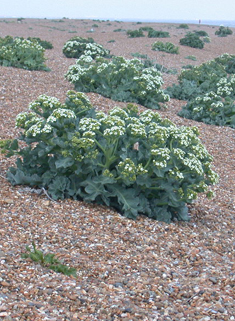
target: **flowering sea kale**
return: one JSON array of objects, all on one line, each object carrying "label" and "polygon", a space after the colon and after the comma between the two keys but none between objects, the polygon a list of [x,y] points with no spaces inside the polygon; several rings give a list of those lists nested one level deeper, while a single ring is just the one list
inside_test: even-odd
[{"label": "flowering sea kale", "polygon": [[102,57],[109,56],[109,50],[105,49],[102,45],[95,43],[93,39],[91,38],[86,39],[81,37],[74,37],[65,43],[62,50],[66,57],[71,58],[78,58],[82,55],[89,56],[93,58],[98,57]]},{"label": "flowering sea kale", "polygon": [[163,81],[161,73],[153,67],[145,68],[142,62],[138,59],[127,60],[122,57],[114,57],[111,61],[104,58],[97,58],[93,60],[91,55],[89,56],[82,55],[77,61],[75,65],[70,66],[65,76],[69,81],[73,83],[76,91],[91,92],[96,92],[106,97],[119,101],[133,102],[138,103],[150,108],[159,109],[160,107],[159,103],[163,103],[169,101],[169,95],[165,94],[161,88]]},{"label": "flowering sea kale", "polygon": [[209,124],[213,124],[221,126],[229,126],[235,129],[235,103],[233,99],[228,96],[234,96],[234,92],[232,88],[227,86],[227,80],[225,88],[222,85],[224,79],[220,79],[222,80],[218,84],[218,88],[217,93],[221,94],[219,95],[212,91],[205,94],[197,97],[188,102],[182,109],[178,114],[183,117],[203,122]]},{"label": "flowering sea kale", "polygon": [[49,69],[44,65],[45,60],[44,53],[45,49],[36,41],[29,40],[19,37],[13,38],[8,36],[3,39],[0,38],[0,65],[6,66],[10,66],[30,70],[44,70],[48,71]]},{"label": "flowering sea kale", "polygon": [[150,110],[139,113],[136,105],[128,104],[126,108],[115,107],[106,114],[93,108],[85,94],[69,90],[65,104],[61,104],[56,98],[41,95],[37,100],[29,105],[29,112],[19,114],[16,119],[16,126],[23,130],[20,139],[26,143],[27,147],[18,148],[17,153],[20,157],[16,163],[16,168],[10,168],[8,172],[8,179],[13,184],[27,184],[46,188],[51,196],[55,199],[68,197],[111,206],[127,217],[135,219],[140,213],[152,218],[169,222],[174,219],[183,220],[189,220],[186,203],[192,203],[199,193],[208,191],[208,186],[217,182],[218,176],[212,169],[212,159],[198,137],[199,133],[197,127],[178,127],[168,120],[163,118],[157,113]]}]

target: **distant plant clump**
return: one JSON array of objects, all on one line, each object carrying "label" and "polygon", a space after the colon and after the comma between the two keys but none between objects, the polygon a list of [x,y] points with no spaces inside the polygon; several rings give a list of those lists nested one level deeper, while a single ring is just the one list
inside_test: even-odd
[{"label": "distant plant clump", "polygon": [[185,57],[185,59],[189,59],[195,61],[198,59],[193,55],[189,55]]},{"label": "distant plant clump", "polygon": [[145,37],[145,36],[142,30],[140,29],[138,30],[127,30],[127,34],[129,38],[144,37]]},{"label": "distant plant clump", "polygon": [[44,49],[53,49],[53,46],[51,42],[44,40],[39,39],[41,38],[35,37],[28,37],[27,40],[29,40],[33,42],[33,41],[37,41]]},{"label": "distant plant clump", "polygon": [[203,49],[204,47],[204,43],[197,34],[190,32],[186,34],[184,38],[180,39],[180,44],[186,46],[190,46],[188,47]]},{"label": "distant plant clump", "polygon": [[181,24],[177,27],[180,29],[189,29],[189,28],[188,24],[183,24],[185,23]]},{"label": "distant plant clump", "polygon": [[[29,105],[30,110],[19,114],[16,119],[16,126],[23,131],[19,140],[15,140],[12,144],[12,151],[19,156],[16,162],[16,167],[9,168],[7,175],[8,180],[14,185],[24,184],[44,188],[53,199],[71,198],[101,204],[112,207],[128,218],[136,219],[140,213],[151,218],[167,222],[174,220],[189,220],[187,205],[197,198],[198,193],[205,192],[211,195],[208,187],[218,181],[218,176],[212,169],[212,157],[200,141],[197,127],[178,127],[167,119],[162,119],[158,113],[148,110],[138,113],[138,107],[129,103],[125,109],[117,107],[111,110],[106,114],[93,108],[85,94],[69,91],[64,105],[54,97],[43,95]],[[33,253],[29,248],[26,256],[39,262],[51,264],[59,264],[52,255],[44,256],[42,252],[38,252],[34,246]],[[55,271],[72,273],[76,271],[57,265]],[[22,148],[19,142],[23,141]]]},{"label": "distant plant clump", "polygon": [[65,43],[62,50],[64,54],[67,58],[78,58],[82,55],[90,56],[94,58],[97,57],[101,57],[105,56],[105,57],[109,56],[110,51],[106,49],[103,48],[103,46],[94,42],[94,39],[89,37],[88,39],[80,37],[73,37]]},{"label": "distant plant clump", "polygon": [[218,35],[220,37],[225,37],[229,35],[232,35],[233,33],[233,31],[228,27],[221,26],[220,25],[219,30],[218,29],[215,33],[215,35]]},{"label": "distant plant clump", "polygon": [[206,31],[202,30],[194,30],[194,33],[200,37],[208,37],[208,35]]},{"label": "distant plant clump", "polygon": [[148,37],[151,38],[165,38],[170,37],[170,36],[169,32],[164,31],[150,30],[148,33]]},{"label": "distant plant clump", "polygon": [[6,36],[5,38],[0,38],[0,65],[8,67],[13,67],[25,69],[30,70],[43,70],[47,71],[51,70],[43,63],[47,60],[44,56],[44,52],[45,50],[37,41],[33,40],[33,41],[29,40],[19,37],[14,38],[10,36]]},{"label": "distant plant clump", "polygon": [[235,55],[224,54],[211,61],[204,63],[199,66],[195,66],[190,69],[184,69],[178,77],[179,83],[167,88],[166,92],[170,94],[171,97],[179,99],[188,100],[187,106],[186,104],[178,114],[182,117],[189,118],[209,124],[213,124],[221,126],[229,126],[235,129],[235,78],[234,74],[235,60]]},{"label": "distant plant clump", "polygon": [[163,82],[161,73],[153,67],[145,68],[143,63],[138,59],[127,60],[122,57],[114,57],[111,61],[104,58],[97,58],[94,60],[88,56],[82,56],[77,60],[75,65],[69,67],[69,69],[65,76],[68,80],[74,84],[75,90],[85,92],[95,92],[117,101],[134,102],[150,108],[157,109],[161,108],[159,103],[163,103],[169,100],[169,96],[165,94],[161,87]]},{"label": "distant plant clump", "polygon": [[152,50],[158,51],[162,51],[173,54],[179,54],[179,47],[175,46],[173,43],[169,42],[164,43],[164,42],[159,41],[152,44]]}]

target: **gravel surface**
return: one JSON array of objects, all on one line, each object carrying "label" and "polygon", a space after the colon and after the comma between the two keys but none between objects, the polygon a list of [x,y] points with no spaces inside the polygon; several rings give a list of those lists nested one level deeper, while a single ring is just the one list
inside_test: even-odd
[{"label": "gravel surface", "polygon": [[[7,159],[0,154],[0,320],[30,320],[34,321],[47,320],[85,320],[122,321],[151,320],[235,320],[235,262],[234,257],[235,237],[234,233],[235,193],[235,129],[213,126],[178,117],[177,113],[185,102],[172,99],[167,105],[169,109],[158,111],[162,116],[170,119],[178,125],[199,126],[200,138],[214,158],[214,169],[220,176],[220,181],[213,189],[217,195],[212,201],[201,195],[190,208],[191,221],[168,224],[152,220],[144,216],[134,221],[125,218],[111,208],[70,200],[52,202],[45,193],[38,194],[35,190],[22,186],[12,187],[5,178],[7,167],[14,165],[15,159]],[[68,89],[73,89],[72,85],[65,80],[64,75],[75,60],[66,58],[61,51],[64,43],[73,36],[92,37],[115,55],[121,55],[127,58],[132,58],[131,52],[145,54],[169,68],[175,68],[179,71],[184,65],[191,64],[197,65],[214,58],[223,53],[235,54],[235,34],[224,38],[214,36],[218,26],[190,25],[190,30],[205,30],[212,40],[202,50],[180,46],[180,55],[151,51],[151,44],[159,39],[143,38],[128,38],[124,30],[135,29],[147,25],[157,30],[169,31],[171,38],[161,39],[179,45],[179,40],[189,30],[179,29],[177,24],[142,24],[107,21],[75,20],[47,20],[27,19],[19,23],[14,19],[0,20],[0,37],[10,36],[37,37],[52,42],[54,49],[45,51],[47,65],[52,71],[30,71],[0,66],[0,139],[13,138],[19,133],[14,124],[17,113],[28,109],[28,104],[42,94],[54,96],[64,102]],[[45,253],[54,253],[64,264],[77,269],[77,278],[54,272],[28,259],[22,259],[21,255],[32,242]],[[90,92],[88,96],[95,107],[105,111],[115,106],[125,106],[125,103],[116,102]],[[164,74],[165,86],[177,81],[177,75]],[[185,59],[189,54],[197,57],[196,61]],[[144,106],[139,106],[140,110],[144,110]],[[113,31],[121,28],[121,32]]]}]

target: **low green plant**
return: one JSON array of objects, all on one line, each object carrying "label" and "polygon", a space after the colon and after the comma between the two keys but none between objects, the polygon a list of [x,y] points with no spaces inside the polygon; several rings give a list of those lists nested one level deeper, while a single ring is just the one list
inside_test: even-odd
[{"label": "low green plant", "polygon": [[200,37],[208,37],[208,33],[206,31],[202,30],[194,30],[194,33]]},{"label": "low green plant", "polygon": [[161,73],[153,67],[145,68],[144,63],[137,58],[129,60],[122,57],[113,57],[111,61],[104,58],[97,58],[93,60],[91,57],[86,56],[82,56],[77,60],[75,65],[69,67],[68,71],[65,76],[68,80],[74,84],[76,91],[89,92],[95,92],[117,101],[121,101],[138,103],[146,107],[156,109],[160,109],[160,103],[163,103],[169,100],[169,96],[165,94],[161,87],[163,82]]},{"label": "low green plant", "polygon": [[210,43],[211,41],[210,37],[203,37],[203,39],[202,39],[204,43]]},{"label": "low green plant", "polygon": [[163,43],[165,42],[158,41],[152,44],[152,50],[158,51],[162,51],[173,54],[179,54],[179,47],[175,46],[173,43],[169,42]]},{"label": "low green plant", "polygon": [[62,50],[64,54],[67,58],[78,58],[82,55],[92,56],[94,58],[98,56],[109,56],[110,51],[106,49],[104,49],[102,45],[95,43],[93,38],[88,38],[88,39],[76,36],[67,41],[64,45]]},{"label": "low green plant", "polygon": [[132,56],[138,58],[142,59],[146,59],[149,57],[145,54],[141,54],[138,52],[134,53],[131,53]]},{"label": "low green plant", "polygon": [[201,96],[199,96],[189,101],[182,109],[178,114],[180,116],[185,118],[192,119],[197,121],[220,126],[229,126],[235,129],[235,101],[227,95],[225,98],[213,92],[209,92]]},{"label": "low green plant", "polygon": [[189,59],[195,61],[198,59],[193,55],[189,55],[185,57],[185,59]]},{"label": "low green plant", "polygon": [[233,33],[233,31],[228,27],[220,26],[218,30],[215,31],[215,35],[218,35],[220,37],[225,37],[229,35],[232,35]]},{"label": "low green plant", "polygon": [[179,25],[178,28],[181,29],[189,29],[189,28],[188,24],[183,23]]},{"label": "low green plant", "polygon": [[114,43],[115,41],[113,38],[112,40],[110,40],[106,43]]},{"label": "low green plant", "polygon": [[140,29],[138,30],[127,30],[127,32],[126,32],[129,38],[143,37],[145,36],[142,30]]},{"label": "low green plant", "polygon": [[14,151],[17,156],[16,167],[8,168],[7,179],[14,185],[23,184],[45,188],[53,199],[71,198],[111,206],[128,218],[136,219],[140,213],[151,218],[167,222],[174,220],[189,220],[187,205],[193,202],[199,193],[208,191],[208,187],[217,182],[218,176],[212,169],[212,158],[200,141],[198,129],[194,127],[178,127],[167,119],[162,119],[158,113],[148,110],[138,113],[138,108],[132,104],[128,104],[124,109],[117,107],[111,110],[106,114],[93,108],[87,97],[82,93],[69,91],[64,105],[54,97],[43,95],[29,105],[29,111],[21,113],[16,117],[16,126],[23,131],[18,141],[18,147],[14,146]]},{"label": "low green plant", "polygon": [[30,70],[43,70],[47,71],[51,70],[43,63],[47,60],[45,59],[44,54],[45,49],[36,41],[32,41],[19,37],[14,38],[10,36],[0,39],[0,65],[4,66],[9,67],[9,66],[19,68]]},{"label": "low green plant", "polygon": [[231,55],[231,54],[226,53],[214,59],[215,61],[216,62],[220,64],[224,67],[226,72],[229,74],[234,74],[235,72],[235,55]]},{"label": "low green plant", "polygon": [[26,246],[26,252],[21,255],[22,258],[29,258],[34,261],[40,264],[44,267],[46,267],[56,272],[66,274],[64,275],[72,276],[76,277],[76,270],[75,268],[71,268],[61,263],[55,256],[56,255],[51,253],[45,254],[40,250],[37,249],[35,244],[36,243],[32,242],[32,249],[33,247],[32,251],[29,246]]},{"label": "low green plant", "polygon": [[38,42],[44,49],[53,49],[53,46],[51,42],[44,40],[39,39],[41,38],[35,37],[28,37],[27,39],[33,42],[34,41]]},{"label": "low green plant", "polygon": [[190,32],[186,34],[185,37],[180,39],[180,44],[186,46],[190,46],[188,47],[203,49],[204,47],[204,43],[197,34]]},{"label": "low green plant", "polygon": [[151,38],[165,38],[170,37],[170,36],[169,32],[163,31],[154,30],[150,30],[148,33],[148,37]]},{"label": "low green plant", "polygon": [[148,31],[154,30],[152,27],[146,26],[144,27],[139,28],[140,30],[150,32]]},{"label": "low green plant", "polygon": [[119,28],[114,30],[112,31],[114,32],[125,32],[127,30]]},{"label": "low green plant", "polygon": [[[214,59],[194,67],[190,69],[183,69],[178,77],[179,84],[173,84],[173,86],[167,88],[166,92],[173,98],[185,100],[190,100],[200,95],[213,91],[216,93],[218,89],[218,85],[222,80],[225,92],[231,79],[227,75],[234,72],[235,68],[235,55],[224,54]],[[228,79],[225,85],[224,79]]]},{"label": "low green plant", "polygon": [[13,141],[12,139],[0,139],[0,152],[4,154],[6,154],[9,149],[10,151]]}]

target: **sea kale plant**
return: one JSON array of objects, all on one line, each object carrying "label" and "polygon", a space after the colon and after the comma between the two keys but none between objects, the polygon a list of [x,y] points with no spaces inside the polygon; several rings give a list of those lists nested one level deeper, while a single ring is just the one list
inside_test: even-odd
[{"label": "sea kale plant", "polygon": [[188,102],[179,113],[180,116],[191,119],[214,125],[235,127],[235,77],[233,73],[227,73],[232,71],[234,66],[234,55],[224,54],[213,60],[194,67],[190,69],[184,69],[179,76],[179,85],[175,85],[167,88],[167,92],[173,97],[179,99],[188,100]]},{"label": "sea kale plant", "polygon": [[65,43],[62,50],[64,54],[67,58],[78,58],[83,55],[90,56],[93,58],[98,57],[105,57],[109,56],[109,50],[103,48],[103,46],[99,44],[95,43],[93,38],[88,38],[88,39],[80,37],[73,37]]},{"label": "sea kale plant", "polygon": [[178,77],[179,83],[167,88],[167,93],[169,93],[171,97],[184,100],[191,100],[199,95],[207,93],[211,91],[217,92],[217,89],[219,81],[227,77],[228,71],[233,71],[233,66],[235,66],[235,55],[223,54],[215,59],[201,64],[190,69],[183,69]]},{"label": "sea kale plant", "polygon": [[75,65],[70,66],[65,76],[68,80],[74,84],[76,91],[87,92],[95,92],[117,101],[131,102],[138,103],[144,106],[155,109],[160,109],[160,104],[169,101],[169,96],[165,94],[161,87],[163,83],[162,75],[158,70],[153,67],[145,68],[143,62],[137,58],[129,60],[122,57],[115,57],[111,60],[100,58],[92,59],[92,57],[83,55],[77,60]]},{"label": "sea kale plant", "polygon": [[152,50],[157,51],[162,51],[173,54],[179,54],[179,47],[175,46],[173,43],[169,42],[163,43],[165,42],[158,41],[152,44]]},{"label": "sea kale plant", "polygon": [[36,41],[29,40],[19,37],[14,38],[10,36],[4,38],[0,38],[0,65],[9,67],[8,66],[30,70],[42,70],[49,71],[49,68],[44,64],[45,60],[44,53],[45,49]]},{"label": "sea kale plant", "polygon": [[215,32],[215,35],[218,35],[220,37],[226,37],[228,35],[232,35],[233,33],[233,32],[230,28],[222,26],[218,27],[220,28]]},{"label": "sea kale plant", "polygon": [[186,34],[184,38],[180,39],[180,43],[181,45],[190,46],[188,47],[203,49],[204,47],[204,42],[200,39],[199,35],[195,33],[190,32]]},{"label": "sea kale plant", "polygon": [[170,37],[170,36],[169,32],[158,30],[149,30],[148,33],[148,37],[151,38],[165,38]]},{"label": "sea kale plant", "polygon": [[29,37],[26,39],[32,41],[36,41],[45,49],[53,49],[53,46],[51,42],[44,40],[43,40],[38,37]]},{"label": "sea kale plant", "polygon": [[60,103],[58,99],[42,95],[29,105],[29,111],[21,113],[16,117],[16,126],[22,129],[22,135],[14,144],[14,150],[18,157],[15,167],[10,167],[7,176],[12,185],[23,184],[45,188],[50,196],[55,200],[69,198],[111,206],[128,218],[136,219],[140,213],[151,218],[167,222],[174,220],[189,220],[187,205],[193,202],[196,198],[198,193],[205,192],[209,193],[208,186],[217,182],[218,176],[212,169],[212,157],[200,141],[197,127],[178,127],[167,119],[162,119],[159,114],[149,110],[139,113],[137,106],[128,103],[125,109],[117,107],[110,110],[108,114],[94,109],[85,94],[69,90],[65,104]]},{"label": "sea kale plant", "polygon": [[144,37],[145,36],[142,29],[138,29],[140,30],[127,30],[127,32],[126,32],[129,38],[130,38]]},{"label": "sea kale plant", "polygon": [[209,124],[213,124],[221,126],[229,126],[235,129],[235,101],[229,97],[224,98],[217,94],[213,92],[209,92],[203,96],[199,96],[192,100],[187,103],[178,114],[180,116],[186,118],[191,119]]}]

